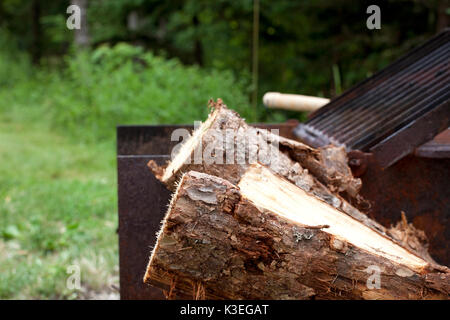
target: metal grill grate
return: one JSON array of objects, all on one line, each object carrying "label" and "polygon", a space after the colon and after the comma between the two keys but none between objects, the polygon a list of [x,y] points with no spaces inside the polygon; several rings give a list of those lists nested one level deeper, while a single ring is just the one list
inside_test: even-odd
[{"label": "metal grill grate", "polygon": [[[450,110],[450,73],[449,69],[450,53],[450,29],[446,29],[427,42],[401,58],[386,68],[347,91],[314,113],[311,119],[304,124],[300,124],[295,131],[295,135],[302,140],[315,147],[331,143],[345,146],[347,150],[360,150],[366,152],[372,152],[375,147],[409,126],[432,112],[439,115],[439,132],[448,127],[448,121]],[[422,134],[423,138],[408,142],[419,145],[427,141],[420,141],[430,137]]]}]

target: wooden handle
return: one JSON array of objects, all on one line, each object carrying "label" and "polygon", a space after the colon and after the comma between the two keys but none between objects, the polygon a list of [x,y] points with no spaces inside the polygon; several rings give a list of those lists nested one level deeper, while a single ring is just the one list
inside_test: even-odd
[{"label": "wooden handle", "polygon": [[314,111],[320,108],[326,104],[330,101],[329,99],[310,96],[301,95],[293,94],[284,94],[276,92],[267,92],[263,97],[263,103],[269,108],[273,108],[289,110],[298,111]]}]

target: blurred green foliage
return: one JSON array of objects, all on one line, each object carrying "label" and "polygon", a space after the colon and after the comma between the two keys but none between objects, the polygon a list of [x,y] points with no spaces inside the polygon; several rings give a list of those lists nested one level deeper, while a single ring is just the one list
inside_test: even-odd
[{"label": "blurred green foliage", "polygon": [[[118,286],[117,210],[114,137],[116,124],[163,123],[186,123],[205,118],[208,112],[207,99],[221,96],[243,114],[253,120],[246,93],[247,84],[245,79],[238,79],[230,72],[183,65],[176,58],[166,59],[126,43],[119,43],[113,46],[103,45],[93,50],[71,50],[59,65],[44,62],[39,66],[33,65],[27,52],[21,51],[16,40],[2,29],[0,40],[0,179],[0,299],[8,298],[23,299],[31,298],[70,299],[95,297],[99,294],[113,294],[112,285]],[[73,264],[80,265],[82,290],[67,289],[67,267]]]},{"label": "blurred green foliage", "polygon": [[[0,120],[0,299],[71,299],[88,297],[97,292],[112,292],[111,285],[118,285],[117,228],[117,208],[114,146],[112,142],[91,144],[75,142],[73,138],[49,129],[44,121],[30,122],[24,119],[11,121],[1,112]],[[78,265],[81,269],[81,290],[70,289],[65,285],[68,277],[67,268],[72,265]],[[39,107],[29,104],[28,108]]]},{"label": "blurred green foliage", "polygon": [[189,123],[206,117],[208,112],[207,105],[208,99],[220,97],[252,122],[255,118],[248,107],[248,99],[246,93],[247,83],[245,79],[238,79],[230,72],[210,69],[204,70],[195,65],[191,66],[183,66],[176,58],[168,59],[156,56],[150,52],[145,52],[142,48],[123,43],[119,43],[112,47],[103,45],[92,51],[86,50],[75,51],[64,58],[66,67],[60,70],[50,66],[38,68],[32,67],[25,57],[18,59],[18,63],[10,63],[17,57],[21,57],[20,52],[0,52],[0,80],[2,84],[0,88],[0,111],[6,112],[11,117],[26,118],[31,121],[42,121],[46,118],[52,127],[58,128],[86,141],[113,140],[115,127],[119,124],[170,123]]},{"label": "blurred green foliage", "polygon": [[[267,91],[295,92],[332,97],[336,94],[336,82],[332,66],[338,67],[342,89],[346,89],[385,66],[444,27],[449,25],[448,0],[387,0],[383,1],[321,0],[260,0],[259,62],[260,66],[260,96]],[[87,0],[87,14],[91,46],[95,48],[105,43],[112,44],[126,42],[152,50],[155,54],[178,58],[183,64],[197,64],[202,67],[233,71],[238,78],[248,78],[251,71],[251,45],[253,0],[219,0],[215,1],[199,0],[179,0],[171,1],[149,0]],[[69,50],[74,32],[65,29],[66,9],[71,1],[5,0],[0,3],[0,26],[12,31],[23,49],[36,56],[35,60],[57,63],[55,57],[60,57]],[[381,9],[382,30],[368,30],[366,26],[366,8],[371,4],[378,4]],[[259,119],[264,120],[267,116],[264,109],[260,109]],[[32,22],[37,14],[39,19],[38,24]]]},{"label": "blurred green foliage", "polygon": [[[259,98],[265,91],[277,91],[333,97],[339,92],[339,84],[343,91],[382,68],[444,27],[449,24],[449,5],[447,0],[387,0],[383,1],[321,0],[260,0],[259,57]],[[175,57],[185,64],[195,64],[208,69],[232,71],[237,79],[249,79],[251,70],[252,26],[253,0],[220,0],[216,1],[198,0],[179,0],[171,1],[149,0],[87,0],[88,33],[94,49],[104,44],[129,43],[169,58]],[[30,53],[34,61],[46,64],[59,64],[70,49],[74,32],[65,28],[66,10],[71,1],[5,0],[0,3],[0,26],[11,31],[22,49]],[[371,4],[378,4],[381,9],[382,30],[370,30],[366,29],[367,7]],[[273,120],[272,114],[263,108],[259,100],[258,116],[260,120]],[[242,94],[249,94],[248,85]],[[340,78],[335,78],[338,69]]]}]

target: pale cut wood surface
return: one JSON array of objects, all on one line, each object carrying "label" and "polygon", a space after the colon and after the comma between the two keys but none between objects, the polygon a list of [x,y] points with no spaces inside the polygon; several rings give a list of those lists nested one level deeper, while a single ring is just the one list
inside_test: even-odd
[{"label": "pale cut wood surface", "polygon": [[[254,164],[244,174],[239,187],[223,179],[199,172],[190,172],[184,175],[176,190],[151,257],[144,281],[166,289],[172,298],[190,295],[194,298],[233,299],[372,299],[449,299],[449,271],[446,267],[432,265],[357,221],[343,214],[328,204],[317,199],[268,169]],[[374,266],[379,267],[381,289],[370,289],[366,283],[370,275],[367,270]],[[342,228],[341,219],[345,222]]]}]

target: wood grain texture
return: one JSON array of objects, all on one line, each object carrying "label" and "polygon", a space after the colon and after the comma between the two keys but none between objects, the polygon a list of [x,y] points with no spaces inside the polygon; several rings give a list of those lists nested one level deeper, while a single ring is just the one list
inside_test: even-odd
[{"label": "wood grain texture", "polygon": [[[417,265],[402,264],[384,254],[374,254],[343,238],[334,236],[325,228],[303,224],[257,205],[242,193],[239,187],[221,178],[198,172],[189,172],[182,177],[165,218],[148,266],[144,281],[167,290],[172,298],[183,297],[214,299],[425,299],[449,299],[449,271],[444,267],[438,269],[417,257]],[[380,289],[369,289],[367,285],[370,267],[376,265],[380,271]]]}]

